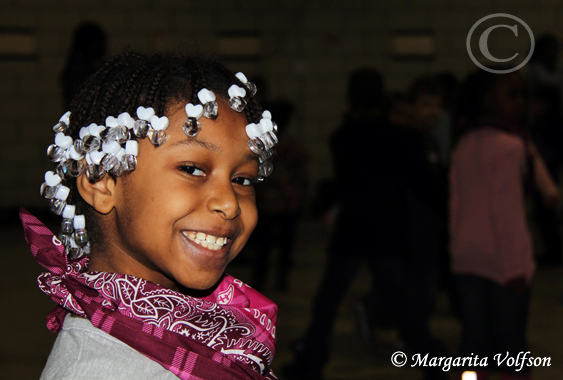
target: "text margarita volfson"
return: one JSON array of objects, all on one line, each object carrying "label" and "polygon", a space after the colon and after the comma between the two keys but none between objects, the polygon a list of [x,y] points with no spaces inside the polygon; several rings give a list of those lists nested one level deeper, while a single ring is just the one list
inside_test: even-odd
[{"label": "text margarita volfson", "polygon": [[[532,356],[530,351],[525,352],[520,352],[515,356],[511,356],[509,352],[495,354],[492,358],[488,357],[481,357],[473,354],[463,357],[432,357],[428,354],[423,355],[419,353],[412,355],[411,360],[410,367],[437,367],[446,372],[453,368],[472,368],[487,367],[490,365],[504,366],[512,368],[517,372],[526,367],[540,367],[551,366],[551,357],[536,357]],[[398,351],[391,356],[391,363],[397,367],[401,367],[408,363],[408,357],[404,352]]]}]

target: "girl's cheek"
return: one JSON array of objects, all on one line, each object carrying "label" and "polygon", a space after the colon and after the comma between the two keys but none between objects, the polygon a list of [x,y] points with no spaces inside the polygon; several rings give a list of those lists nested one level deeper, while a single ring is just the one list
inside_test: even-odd
[{"label": "girl's cheek", "polygon": [[257,224],[258,220],[258,213],[255,202],[253,200],[252,204],[252,208],[251,210],[252,214],[251,229],[252,232],[254,230]]}]

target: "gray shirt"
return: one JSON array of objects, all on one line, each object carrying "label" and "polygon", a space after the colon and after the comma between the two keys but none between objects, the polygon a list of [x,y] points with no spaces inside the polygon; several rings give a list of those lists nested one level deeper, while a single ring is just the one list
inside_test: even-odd
[{"label": "gray shirt", "polygon": [[150,359],[124,343],[92,325],[89,320],[69,314],[65,318],[63,329],[59,332],[45,367],[41,376],[40,380],[60,379],[67,380],[73,379],[100,380],[116,379],[125,380],[178,380],[176,376],[156,362]]}]

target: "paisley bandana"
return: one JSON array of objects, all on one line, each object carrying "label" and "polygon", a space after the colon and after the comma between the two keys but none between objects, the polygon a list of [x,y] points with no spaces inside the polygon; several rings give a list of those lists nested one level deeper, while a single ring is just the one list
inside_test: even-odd
[{"label": "paisley bandana", "polygon": [[182,379],[277,379],[270,368],[274,355],[277,307],[273,302],[235,278],[226,274],[212,294],[203,298],[194,298],[130,275],[101,272],[86,272],[88,257],[69,263],[64,247],[48,228],[26,210],[21,209],[20,216],[24,227],[26,239],[36,260],[49,271],[39,275],[38,283],[41,290],[52,298],[59,306],[47,316],[47,328],[57,333],[62,327],[64,318],[69,312],[89,319],[94,326],[119,339],[151,359],[156,361]]}]

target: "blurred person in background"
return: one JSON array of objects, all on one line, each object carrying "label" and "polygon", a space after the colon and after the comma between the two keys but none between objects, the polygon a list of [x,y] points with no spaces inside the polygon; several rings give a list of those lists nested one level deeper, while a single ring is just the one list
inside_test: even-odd
[{"label": "blurred person in background", "polygon": [[[478,70],[467,76],[460,93],[459,124],[463,132],[453,151],[450,172],[450,248],[453,272],[456,278],[461,310],[462,333],[458,356],[467,357],[474,355],[490,357],[496,353],[509,353],[510,358],[528,350],[525,336],[530,297],[530,290],[535,269],[530,233],[526,221],[525,199],[534,187],[539,190],[546,205],[554,207],[559,199],[558,191],[533,143],[521,123],[524,117],[524,81],[518,72],[500,75]],[[518,373],[514,367],[502,366],[499,370],[501,380],[530,379],[529,368],[525,367]],[[475,368],[479,380],[488,379],[490,371],[497,368]]]},{"label": "blurred person in background", "polygon": [[[399,333],[400,344],[415,353],[422,352],[437,356],[446,355],[446,350],[442,342],[433,336],[429,328],[429,321],[433,312],[439,276],[439,262],[445,251],[446,234],[447,184],[446,169],[440,157],[439,147],[432,133],[443,113],[443,88],[437,77],[425,76],[414,79],[407,95],[402,98],[395,96],[395,100],[406,101],[403,107],[403,115],[399,113],[398,103],[388,113],[389,123],[395,134],[394,139],[385,143],[393,146],[394,154],[388,158],[396,165],[391,176],[397,188],[394,196],[396,200],[395,208],[392,212],[401,217],[401,225],[395,224],[393,228],[402,228],[400,240],[405,244],[402,251],[395,249],[400,245],[395,241],[394,254],[387,257],[380,253],[369,261],[373,279],[372,289],[361,303],[357,304],[354,311],[363,340],[368,344],[372,338],[374,327],[396,327]],[[428,370],[425,374],[425,379],[438,379],[446,374]],[[386,220],[387,215],[380,215]]]},{"label": "blurred person in background", "polygon": [[[303,337],[292,346],[296,360],[284,369],[284,373],[287,379],[303,379],[314,380],[323,378],[323,370],[330,357],[333,325],[342,302],[355,278],[365,258],[373,254],[373,230],[380,231],[379,227],[385,228],[386,221],[379,217],[378,207],[384,204],[378,195],[380,187],[372,188],[371,183],[372,175],[379,178],[383,174],[375,170],[381,153],[373,145],[381,140],[378,130],[382,124],[381,107],[383,92],[383,81],[380,73],[371,68],[362,68],[353,72],[349,78],[347,98],[349,107],[344,116],[342,124],[330,138],[330,144],[333,162],[334,189],[338,210],[329,248],[327,260],[322,279],[313,303],[311,320]],[[367,216],[370,223],[359,222]],[[376,241],[378,246],[382,241]]]},{"label": "blurred person in background", "polygon": [[61,82],[65,109],[70,109],[70,104],[73,98],[80,89],[88,77],[98,70],[102,65],[106,56],[107,50],[107,34],[98,24],[87,22],[78,26],[75,30],[73,36],[72,43],[65,66],[61,75]]},{"label": "blurred person in background", "polygon": [[[332,329],[340,306],[363,264],[368,264],[372,275],[374,300],[366,300],[367,315],[382,307],[396,324],[402,339],[413,352],[428,353],[432,356],[445,356],[446,351],[442,343],[433,336],[428,327],[428,294],[426,286],[419,285],[427,279],[424,270],[411,265],[414,261],[411,255],[409,210],[406,198],[407,188],[413,184],[421,164],[408,153],[409,146],[405,144],[405,134],[401,129],[388,124],[382,111],[383,99],[383,79],[375,69],[363,68],[353,72],[348,81],[348,98],[349,108],[340,127],[331,136],[330,143],[339,208],[336,218],[323,277],[313,303],[312,317],[304,336],[292,346],[296,360],[285,368],[284,373],[288,379],[322,379],[324,366],[329,362],[332,343]],[[446,375],[440,368],[424,368],[426,380],[446,379]]]},{"label": "blurred person in background", "polygon": [[[527,66],[526,79],[528,90],[528,123],[530,134],[553,179],[558,183],[560,178],[563,165],[563,152],[561,148],[563,141],[563,121],[561,109],[563,101],[562,97],[563,75],[558,66],[559,48],[559,41],[553,34],[546,34],[537,39],[535,49],[530,62]],[[539,240],[537,256],[540,264],[559,266],[563,265],[560,219],[556,209],[545,207],[540,196],[535,192],[533,199],[533,220],[537,225],[536,233]]]},{"label": "blurred person in background", "polygon": [[441,85],[443,93],[443,111],[436,125],[431,132],[439,147],[441,160],[446,164],[449,162],[449,158],[452,140],[452,112],[456,102],[457,94],[459,85],[457,77],[451,72],[446,71],[436,75],[436,79]]},{"label": "blurred person in background", "polygon": [[411,113],[411,108],[409,103],[407,94],[402,92],[389,92],[386,97],[386,104],[385,115],[387,122],[390,126],[399,127],[404,127],[410,124],[412,116]]}]

